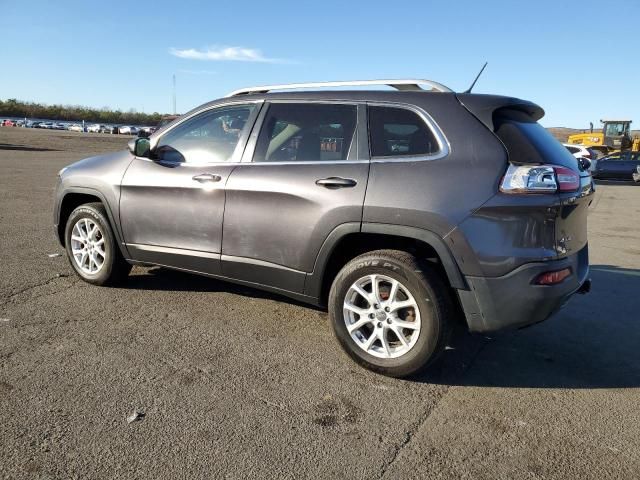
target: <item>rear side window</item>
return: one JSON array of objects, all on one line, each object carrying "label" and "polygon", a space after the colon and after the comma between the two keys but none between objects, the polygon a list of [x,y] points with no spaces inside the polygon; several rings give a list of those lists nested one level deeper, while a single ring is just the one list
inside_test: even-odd
[{"label": "rear side window", "polygon": [[556,139],[543,127],[524,112],[508,110],[498,110],[494,115],[495,132],[507,149],[510,162],[516,164],[552,164],[578,170],[577,159]]},{"label": "rear side window", "polygon": [[275,103],[270,105],[259,135],[253,162],[296,162],[319,161],[336,161],[347,160],[352,146],[357,120],[357,109],[356,105]]},{"label": "rear side window", "polygon": [[435,154],[439,149],[439,145],[433,133],[418,114],[410,110],[402,108],[377,106],[368,106],[368,114],[371,157],[421,156]]},{"label": "rear side window", "polygon": [[604,158],[604,160],[609,161],[627,161],[631,160],[631,153],[630,151],[627,151],[623,152],[618,152],[611,154]]}]

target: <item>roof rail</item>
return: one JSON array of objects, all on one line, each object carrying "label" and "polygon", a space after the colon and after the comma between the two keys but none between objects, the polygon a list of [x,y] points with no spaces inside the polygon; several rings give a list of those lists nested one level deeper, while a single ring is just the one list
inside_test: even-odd
[{"label": "roof rail", "polygon": [[440,92],[454,92],[444,85],[434,81],[423,79],[399,79],[395,80],[378,80],[344,81],[320,82],[289,84],[249,87],[234,91],[226,96],[229,97],[246,94],[257,93],[266,93],[275,90],[286,90],[297,89],[320,88],[377,85],[386,85],[401,91],[425,91],[420,85],[428,86],[432,90]]}]

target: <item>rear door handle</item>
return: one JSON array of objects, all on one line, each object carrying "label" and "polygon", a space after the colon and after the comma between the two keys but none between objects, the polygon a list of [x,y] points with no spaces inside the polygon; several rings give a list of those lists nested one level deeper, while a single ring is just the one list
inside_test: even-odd
[{"label": "rear door handle", "polygon": [[198,182],[203,183],[217,182],[221,180],[221,176],[219,175],[212,174],[208,173],[204,173],[202,174],[196,175],[192,177],[193,180]]},{"label": "rear door handle", "polygon": [[320,179],[316,181],[316,185],[322,186],[326,188],[333,189],[342,188],[353,187],[357,185],[357,181],[353,179],[337,177],[327,177],[329,178]]}]

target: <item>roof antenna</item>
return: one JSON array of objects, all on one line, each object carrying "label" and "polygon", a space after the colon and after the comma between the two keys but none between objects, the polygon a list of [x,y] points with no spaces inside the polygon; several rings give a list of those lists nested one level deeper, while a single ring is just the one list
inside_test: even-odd
[{"label": "roof antenna", "polygon": [[489,62],[485,62],[485,63],[478,74],[475,78],[475,79],[469,88],[465,91],[462,93],[471,93],[472,90],[476,83],[486,67],[488,63]]}]

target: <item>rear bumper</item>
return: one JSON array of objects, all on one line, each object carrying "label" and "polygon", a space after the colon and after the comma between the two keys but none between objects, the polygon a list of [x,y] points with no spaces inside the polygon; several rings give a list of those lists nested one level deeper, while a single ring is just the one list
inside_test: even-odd
[{"label": "rear bumper", "polygon": [[[511,328],[522,327],[544,321],[564,305],[572,295],[578,291],[587,280],[589,271],[588,254],[588,245],[581,250],[563,259],[553,261],[525,264],[506,275],[499,277],[484,277],[466,276],[469,290],[457,290],[471,332],[488,332]],[[572,274],[559,284],[546,286],[532,284],[533,280],[541,273],[563,269],[570,266]]]}]

